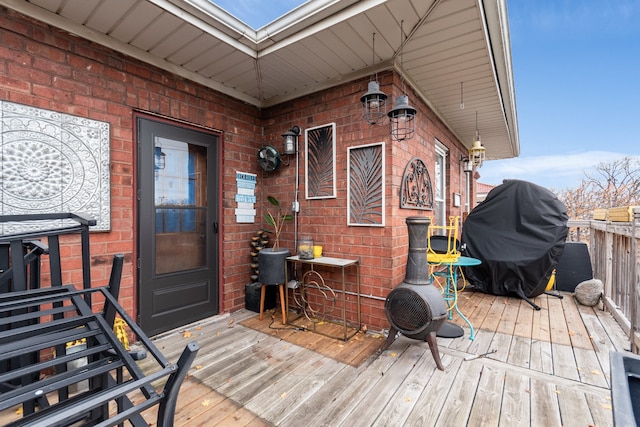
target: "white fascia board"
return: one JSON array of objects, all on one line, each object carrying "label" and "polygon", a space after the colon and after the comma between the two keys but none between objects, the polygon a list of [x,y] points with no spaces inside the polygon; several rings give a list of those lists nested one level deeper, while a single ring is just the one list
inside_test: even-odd
[{"label": "white fascia board", "polygon": [[479,9],[481,13],[481,21],[488,54],[496,84],[496,89],[502,106],[504,123],[508,133],[513,156],[517,157],[520,153],[520,145],[515,96],[515,91],[509,34],[506,0],[495,0],[489,1],[477,0]]}]

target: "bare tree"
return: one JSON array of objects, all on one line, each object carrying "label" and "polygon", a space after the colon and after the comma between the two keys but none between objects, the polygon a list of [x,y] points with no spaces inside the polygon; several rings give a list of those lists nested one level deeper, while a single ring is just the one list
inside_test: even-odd
[{"label": "bare tree", "polygon": [[590,192],[587,183],[583,180],[581,185],[577,188],[573,189],[565,189],[558,192],[556,194],[566,207],[569,218],[574,219],[590,219],[591,213],[594,208],[599,206],[597,197],[594,193]]},{"label": "bare tree", "polygon": [[[579,187],[556,191],[556,195],[564,204],[570,219],[585,220],[591,218],[593,210],[597,208],[607,209],[614,207],[640,205],[640,160],[629,157],[625,157],[610,163],[599,163],[593,171],[585,171],[585,175]],[[579,230],[575,229],[570,230],[571,240],[588,240],[588,228]]]},{"label": "bare tree", "polygon": [[566,206],[568,215],[572,219],[589,219],[592,211],[597,208],[607,208],[627,206],[640,204],[640,160],[629,157],[607,163],[599,163],[593,171],[585,171],[585,175],[579,187],[571,189],[565,189],[555,193]]},{"label": "bare tree", "polygon": [[638,204],[640,197],[640,160],[629,157],[625,157],[610,163],[602,163],[598,164],[593,172],[585,172],[586,177],[582,182],[582,186],[586,192],[594,194],[596,197],[597,205],[592,205],[591,208],[605,208],[618,207]]}]

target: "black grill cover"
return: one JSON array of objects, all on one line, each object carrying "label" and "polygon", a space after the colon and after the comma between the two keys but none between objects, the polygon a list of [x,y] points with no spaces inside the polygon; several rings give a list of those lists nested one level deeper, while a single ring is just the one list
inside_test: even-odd
[{"label": "black grill cover", "polygon": [[567,225],[568,218],[564,204],[549,190],[529,182],[517,180],[507,180],[489,192],[486,199],[471,211],[464,223],[462,234],[462,241],[466,246],[465,255],[480,259],[483,263],[478,266],[464,268],[467,280],[479,290],[494,295],[507,295],[514,294],[524,298],[531,298],[543,294],[562,253],[568,230]]}]

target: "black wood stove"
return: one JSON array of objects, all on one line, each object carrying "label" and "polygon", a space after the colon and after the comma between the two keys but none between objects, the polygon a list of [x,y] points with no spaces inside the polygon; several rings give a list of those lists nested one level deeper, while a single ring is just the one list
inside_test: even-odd
[{"label": "black wood stove", "polygon": [[429,267],[426,259],[428,230],[430,223],[430,217],[408,217],[406,221],[408,229],[409,243],[409,250],[404,281],[390,292],[385,302],[385,314],[391,326],[388,337],[382,347],[382,351],[386,350],[394,341],[398,332],[409,338],[426,341],[429,345],[432,354],[438,368],[444,370],[440,357],[435,334],[444,322],[447,315],[446,303],[440,291],[432,283],[429,273]]}]

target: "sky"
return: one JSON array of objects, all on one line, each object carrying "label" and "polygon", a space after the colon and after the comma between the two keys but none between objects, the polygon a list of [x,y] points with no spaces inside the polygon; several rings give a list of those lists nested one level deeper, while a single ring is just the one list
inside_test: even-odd
[{"label": "sky", "polygon": [[[486,161],[479,171],[479,182],[498,186],[505,179],[521,179],[555,190],[577,188],[587,172],[593,172],[598,163],[609,163],[627,156],[640,159],[640,0],[507,0],[520,144],[520,156],[512,159]],[[214,0],[217,4],[253,28],[260,28],[304,2],[299,0]],[[483,143],[489,145],[490,141],[483,137]],[[482,124],[478,123],[479,131],[482,136]]]}]

